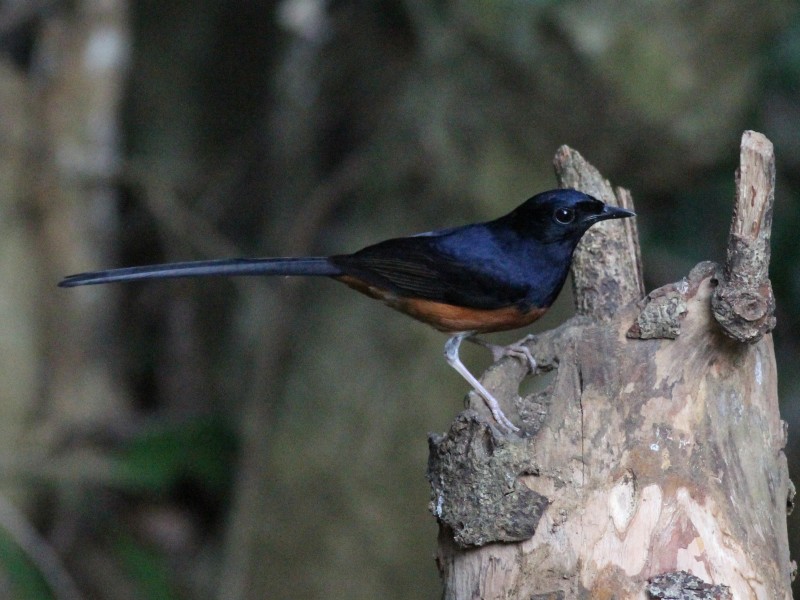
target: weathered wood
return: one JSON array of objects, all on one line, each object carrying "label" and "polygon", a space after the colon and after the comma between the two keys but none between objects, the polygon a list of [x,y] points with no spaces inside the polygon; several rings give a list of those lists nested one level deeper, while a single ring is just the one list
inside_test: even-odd
[{"label": "weathered wood", "polygon": [[747,130],[742,137],[739,169],[736,174],[736,198],[727,251],[727,259],[717,288],[712,298],[713,313],[725,333],[736,340],[743,342],[755,342],[775,327],[775,301],[768,275],[770,256],[770,239],[774,197],[775,173],[775,157],[772,143],[762,134]]},{"label": "weathered wood", "polygon": [[[712,263],[701,263],[683,280],[652,292],[645,301],[635,302],[638,283],[623,286],[580,284],[575,291],[591,290],[578,304],[583,314],[533,340],[530,347],[539,364],[539,372],[555,371],[547,390],[520,399],[518,393],[526,369],[511,358],[494,365],[482,379],[497,396],[514,399],[526,437],[502,436],[486,422],[481,430],[474,416],[462,416],[446,438],[432,438],[432,453],[460,449],[446,460],[463,468],[460,479],[466,489],[456,493],[460,478],[451,478],[446,486],[435,487],[431,508],[438,517],[461,509],[456,525],[482,523],[498,509],[494,503],[462,502],[469,490],[495,489],[505,481],[506,507],[530,492],[544,511],[536,515],[535,532],[527,539],[502,543],[502,531],[481,530],[481,538],[466,538],[448,525],[441,526],[437,563],[444,582],[444,598],[598,598],[643,599],[657,596],[670,586],[739,599],[791,598],[786,510],[791,494],[785,455],[786,429],[778,414],[777,379],[771,335],[745,345],[726,336],[710,312],[719,269]],[[518,510],[503,517],[503,531],[519,534],[532,524],[531,514]],[[466,458],[480,456],[493,468],[475,468]],[[612,251],[637,256],[631,239],[627,247]],[[625,264],[626,258],[602,257],[611,265]],[[598,281],[607,281],[609,271],[597,273]],[[466,431],[468,444],[457,440]]]},{"label": "weathered wood", "polygon": [[[574,253],[572,267],[573,296],[577,314],[601,318],[611,316],[621,307],[645,296],[636,218],[602,222],[587,231]],[[578,189],[612,205],[634,210],[632,197],[629,191],[622,188],[613,188],[608,180],[604,179],[597,169],[586,161],[578,152],[565,145],[557,150],[554,161],[556,175],[560,187]]]}]

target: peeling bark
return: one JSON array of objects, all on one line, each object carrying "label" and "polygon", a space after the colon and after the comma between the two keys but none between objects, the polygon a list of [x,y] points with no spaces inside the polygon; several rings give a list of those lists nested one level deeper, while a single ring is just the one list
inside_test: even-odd
[{"label": "peeling bark", "polygon": [[467,411],[457,418],[447,436],[431,436],[428,474],[433,491],[432,511],[443,525],[449,527],[455,542],[462,547],[479,546],[491,541],[521,541],[531,538],[548,503],[547,498],[533,491],[523,483],[521,477],[536,474],[536,466],[530,463],[532,438],[504,437],[497,429],[480,420],[478,413]]},{"label": "peeling bark", "polygon": [[722,585],[712,585],[704,582],[699,578],[684,571],[679,571],[660,575],[651,579],[647,587],[647,591],[651,598],[658,599],[703,600],[732,600],[729,587]]},{"label": "peeling bark", "polygon": [[[714,263],[699,263],[684,280],[654,291],[642,301],[637,247],[630,232],[618,236],[627,242],[609,247],[599,272],[587,278],[578,260],[575,274],[578,315],[560,327],[536,337],[529,345],[541,372],[556,372],[546,391],[519,398],[519,387],[526,369],[512,358],[498,362],[483,376],[484,384],[499,397],[512,399],[526,436],[504,440],[469,413],[459,418],[447,436],[432,439],[430,476],[438,477],[435,465],[456,464],[446,486],[434,486],[432,507],[441,524],[437,562],[444,582],[444,598],[683,598],[790,599],[791,572],[785,514],[793,494],[785,457],[786,429],[778,414],[777,379],[771,335],[744,344],[732,339],[712,315],[712,298],[719,287],[720,270]],[[507,525],[523,513],[529,527],[533,513],[498,495],[490,502],[481,490],[498,488],[500,480],[514,499],[524,498],[520,483],[530,490],[538,511],[533,533],[525,540],[512,537],[528,529]],[[485,521],[502,522],[501,528],[482,527],[480,536],[465,536],[460,525]],[[479,466],[447,454],[455,449],[484,463]],[[506,502],[501,510],[514,510],[498,517],[497,497]],[[589,240],[586,253],[606,245]],[[610,282],[621,275],[629,279],[617,286]]]}]

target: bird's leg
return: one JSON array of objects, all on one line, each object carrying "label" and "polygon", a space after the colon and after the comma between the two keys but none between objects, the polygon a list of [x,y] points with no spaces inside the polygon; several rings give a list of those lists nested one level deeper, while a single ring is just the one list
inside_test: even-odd
[{"label": "bird's leg", "polygon": [[470,383],[476,392],[480,395],[491,412],[497,423],[503,428],[511,432],[518,432],[519,428],[514,425],[504,414],[498,402],[494,397],[469,371],[462,363],[459,356],[459,348],[461,343],[465,338],[469,339],[470,332],[456,334],[445,343],[445,356],[448,363],[465,379]]},{"label": "bird's leg", "polygon": [[536,371],[537,363],[530,350],[526,344],[536,337],[532,334],[528,334],[523,338],[509,345],[505,346],[497,344],[493,344],[477,337],[467,337],[468,340],[487,349],[491,352],[494,362],[506,356],[514,357],[527,364],[528,368],[531,373]]}]

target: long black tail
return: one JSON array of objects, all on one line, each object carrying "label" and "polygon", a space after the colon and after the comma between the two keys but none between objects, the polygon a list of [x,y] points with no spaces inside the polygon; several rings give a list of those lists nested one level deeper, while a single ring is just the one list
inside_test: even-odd
[{"label": "long black tail", "polygon": [[334,276],[343,274],[340,268],[331,263],[327,257],[299,257],[295,258],[250,258],[209,260],[123,268],[78,274],[68,276],[58,283],[59,287],[69,287],[146,279],[212,276],[300,275],[305,276]]}]

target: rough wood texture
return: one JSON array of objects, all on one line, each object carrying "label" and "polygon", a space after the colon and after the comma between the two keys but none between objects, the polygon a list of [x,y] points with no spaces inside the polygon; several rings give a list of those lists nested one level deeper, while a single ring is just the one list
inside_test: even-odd
[{"label": "rough wood texture", "polygon": [[[444,582],[444,598],[598,598],[637,599],[668,597],[676,589],[686,598],[791,599],[786,513],[792,491],[783,449],[787,431],[779,416],[774,353],[770,335],[748,345],[725,336],[709,310],[719,271],[714,263],[700,263],[683,281],[663,287],[637,303],[638,273],[627,271],[634,283],[617,286],[587,283],[576,286],[576,293],[589,295],[578,300],[584,314],[537,338],[529,345],[539,364],[538,372],[555,371],[547,390],[519,399],[519,385],[527,374],[520,362],[510,358],[491,367],[482,380],[497,396],[513,399],[526,436],[503,436],[475,413],[462,414],[447,436],[431,438],[432,510],[441,522],[437,563]],[[629,245],[612,250],[634,258],[637,248],[629,238]],[[524,511],[522,497],[535,499],[537,510]],[[636,260],[603,257],[610,264],[637,264]],[[535,529],[528,539],[503,542],[530,530]],[[513,509],[497,518],[497,502]],[[442,477],[444,463],[459,477]],[[608,271],[597,273],[597,281],[608,281]],[[495,520],[503,522],[495,531],[485,525]],[[491,497],[484,491],[500,489],[506,492]],[[469,526],[481,536],[463,535]]]},{"label": "rough wood texture", "polygon": [[439,522],[448,527],[455,542],[462,547],[478,546],[495,541],[521,541],[531,538],[548,503],[546,498],[527,487],[520,478],[521,475],[536,474],[536,466],[530,463],[532,438],[514,439],[499,435],[473,411],[466,411],[456,419],[447,437],[431,436],[429,479],[434,492],[434,510]]},{"label": "rough wood texture", "polygon": [[[617,309],[644,296],[640,251],[635,218],[604,222],[593,227],[584,235],[573,257],[572,276],[576,313],[603,319],[614,314]],[[561,146],[557,152],[553,162],[560,187],[578,189],[612,205],[634,210],[633,201],[629,191],[622,188],[615,188],[590,164],[577,152],[567,146]]]},{"label": "rough wood texture", "polygon": [[768,275],[770,255],[770,238],[774,198],[775,172],[775,157],[772,143],[762,134],[748,130],[742,136],[739,168],[736,174],[736,198],[727,251],[727,257],[720,283],[712,298],[713,314],[726,334],[740,342],[754,342],[773,329],[776,322],[774,315],[775,301]]}]

